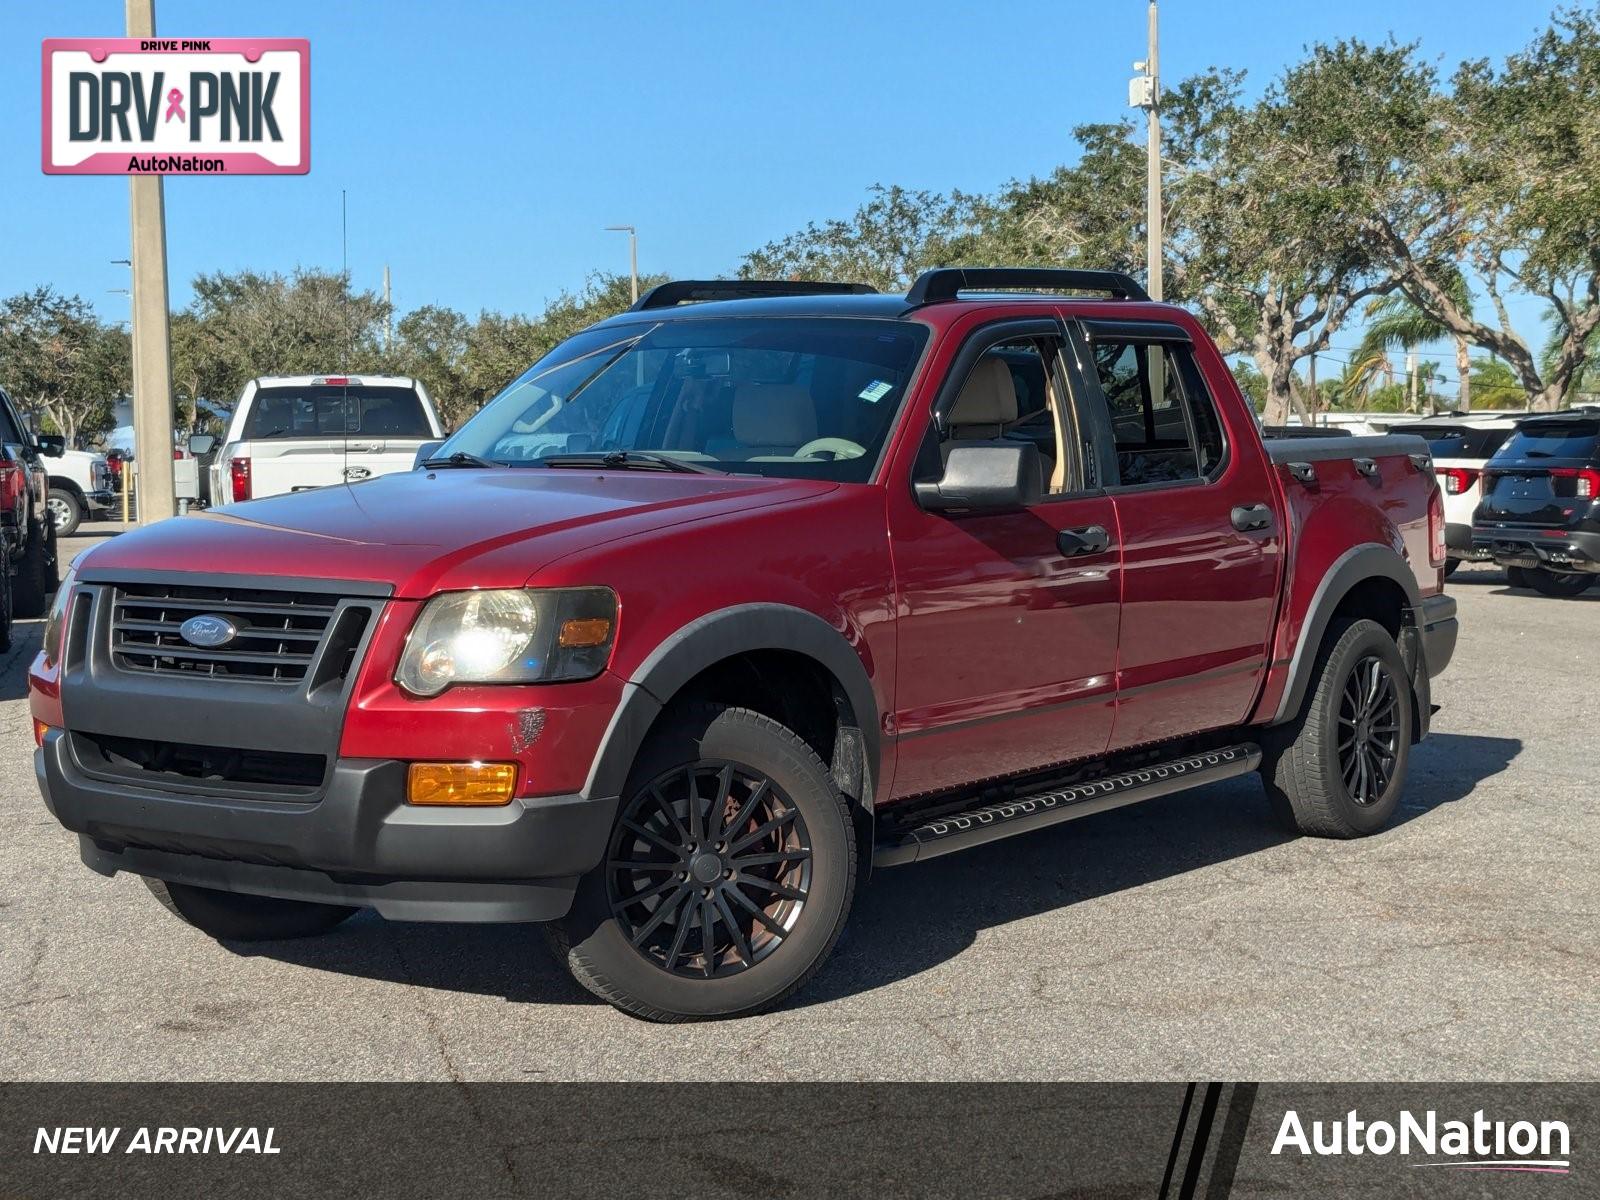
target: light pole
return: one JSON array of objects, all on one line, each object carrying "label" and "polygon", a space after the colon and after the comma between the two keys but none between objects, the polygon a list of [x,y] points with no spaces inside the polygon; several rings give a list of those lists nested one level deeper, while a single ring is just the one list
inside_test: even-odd
[{"label": "light pole", "polygon": [[1135,71],[1142,72],[1129,83],[1129,105],[1146,111],[1147,122],[1147,290],[1153,300],[1163,299],[1163,235],[1161,155],[1158,13],[1156,0],[1148,0],[1148,40],[1147,59],[1133,63]]},{"label": "light pole", "polygon": [[613,225],[605,227],[606,231],[625,232],[629,235],[631,296],[632,301],[637,302],[639,295],[639,283],[637,253],[637,236],[635,227],[631,225]]}]

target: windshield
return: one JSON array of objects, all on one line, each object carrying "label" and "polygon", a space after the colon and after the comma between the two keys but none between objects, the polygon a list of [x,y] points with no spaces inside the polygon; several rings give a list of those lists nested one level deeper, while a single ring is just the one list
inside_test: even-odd
[{"label": "windshield", "polygon": [[311,438],[357,434],[428,439],[433,436],[418,393],[412,388],[356,385],[266,386],[255,392],[242,437],[245,441],[269,438]]},{"label": "windshield", "polygon": [[823,318],[681,318],[659,323],[588,331],[563,343],[513,383],[447,441],[435,457],[463,454],[514,466],[559,466],[559,456],[647,452],[727,472],[866,482],[887,437],[927,332],[923,326],[882,320]]}]

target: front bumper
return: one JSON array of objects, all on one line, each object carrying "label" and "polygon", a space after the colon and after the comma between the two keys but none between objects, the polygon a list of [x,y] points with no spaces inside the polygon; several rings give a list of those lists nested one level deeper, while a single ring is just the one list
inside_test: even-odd
[{"label": "front bumper", "polygon": [[519,799],[499,809],[414,808],[404,802],[406,764],[394,760],[339,759],[319,796],[310,800],[233,799],[175,780],[154,787],[107,778],[86,769],[68,732],[51,730],[35,756],[38,781],[47,806],[63,826],[79,835],[83,862],[105,875],[124,870],[173,882],[262,895],[373,908],[390,919],[428,921],[545,921],[566,915],[579,877],[598,864],[605,850],[617,807],[616,799],[569,795]]},{"label": "front bumper", "polygon": [[1600,573],[1600,533],[1560,530],[1486,528],[1475,525],[1473,532],[1473,548],[1503,566],[1530,569],[1546,568],[1559,571]]}]

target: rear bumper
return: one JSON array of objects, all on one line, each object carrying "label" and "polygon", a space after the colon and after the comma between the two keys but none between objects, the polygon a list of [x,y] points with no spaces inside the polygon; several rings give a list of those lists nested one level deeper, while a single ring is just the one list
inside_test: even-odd
[{"label": "rear bumper", "polygon": [[1469,561],[1492,561],[1492,554],[1486,549],[1479,548],[1474,545],[1473,527],[1467,523],[1447,523],[1445,527],[1445,542],[1450,558]]},{"label": "rear bumper", "polygon": [[84,492],[84,498],[88,507],[92,510],[98,510],[109,508],[113,503],[117,494],[108,489]]},{"label": "rear bumper", "polygon": [[97,776],[82,767],[69,734],[53,729],[36,755],[36,774],[46,805],[65,828],[78,834],[84,863],[106,875],[122,871],[224,890],[373,908],[391,919],[429,921],[543,921],[566,914],[579,877],[600,862],[614,819],[617,799],[569,795],[519,799],[500,809],[414,808],[404,802],[405,763],[390,760],[340,759],[315,801],[235,799],[173,785],[149,787]]},{"label": "rear bumper", "polygon": [[1557,530],[1490,529],[1475,527],[1473,533],[1473,550],[1501,565],[1532,569],[1547,568],[1563,571],[1600,572],[1600,533]]}]

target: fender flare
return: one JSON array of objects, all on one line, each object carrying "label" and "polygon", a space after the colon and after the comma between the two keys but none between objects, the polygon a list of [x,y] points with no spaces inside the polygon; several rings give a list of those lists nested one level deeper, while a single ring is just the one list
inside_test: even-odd
[{"label": "fender flare", "polygon": [[1317,654],[1337,606],[1354,587],[1368,579],[1383,578],[1396,583],[1405,594],[1408,606],[1414,609],[1421,604],[1419,587],[1406,560],[1390,546],[1369,543],[1351,548],[1334,561],[1324,574],[1311,600],[1289,668],[1289,678],[1276,712],[1267,724],[1282,724],[1298,714],[1313,680]]},{"label": "fender flare", "polygon": [[867,671],[855,649],[840,631],[811,612],[788,605],[755,602],[716,611],[692,621],[664,640],[627,678],[620,701],[601,742],[583,792],[591,798],[620,796],[633,762],[653,722],[670,701],[696,674],[717,662],[742,653],[763,650],[782,650],[800,653],[820,663],[839,682],[853,710],[861,733],[867,774],[864,801],[870,806],[872,785],[879,777],[880,745],[879,710]]}]

